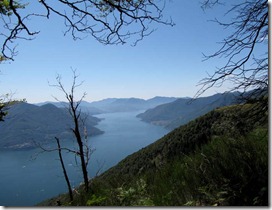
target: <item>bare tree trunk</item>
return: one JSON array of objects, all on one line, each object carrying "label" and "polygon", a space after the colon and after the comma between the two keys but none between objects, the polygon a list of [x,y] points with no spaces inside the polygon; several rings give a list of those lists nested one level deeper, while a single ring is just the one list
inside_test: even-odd
[{"label": "bare tree trunk", "polygon": [[55,138],[57,142],[58,148],[58,152],[60,160],[64,175],[68,188],[69,192],[70,200],[73,201],[73,195],[72,190],[68,176],[68,175],[65,168],[64,162],[62,156],[60,144],[59,140],[56,136]]},{"label": "bare tree trunk", "polygon": [[[82,97],[77,101],[75,101],[75,97],[74,93],[76,88],[80,86],[83,83],[77,83],[76,78],[77,80],[78,75],[76,75],[76,71],[74,69],[73,72],[73,80],[72,85],[70,91],[66,91],[61,81],[61,77],[59,74],[56,79],[58,84],[54,85],[50,85],[57,88],[63,92],[69,104],[67,108],[71,117],[73,121],[73,126],[71,129],[73,132],[74,136],[76,139],[78,146],[78,151],[71,151],[74,153],[80,158],[80,162],[83,175],[84,183],[86,192],[88,191],[89,185],[87,166],[89,158],[89,148],[87,144],[86,145],[86,151],[84,151],[84,146],[82,137],[80,132],[81,126],[80,122],[82,121],[83,123],[83,128],[84,126],[84,122],[81,115],[81,111],[79,107],[82,101],[86,94],[85,92]],[[57,97],[56,100],[58,100]]]},{"label": "bare tree trunk", "polygon": [[72,113],[73,119],[74,117],[74,122],[75,128],[73,130],[75,136],[79,147],[79,154],[81,162],[81,166],[83,175],[85,188],[86,192],[88,191],[89,182],[88,177],[88,173],[85,158],[84,153],[83,144],[81,136],[79,129],[78,120],[79,116],[76,112],[76,110],[72,104],[71,102]]}]

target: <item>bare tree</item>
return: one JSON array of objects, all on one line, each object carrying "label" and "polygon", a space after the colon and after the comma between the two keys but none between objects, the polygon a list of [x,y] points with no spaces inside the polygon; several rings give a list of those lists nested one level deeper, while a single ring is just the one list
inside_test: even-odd
[{"label": "bare tree", "polygon": [[73,126],[71,129],[76,140],[78,148],[77,150],[73,150],[65,148],[60,148],[66,150],[75,154],[79,157],[80,161],[81,168],[83,175],[85,190],[88,191],[89,182],[88,175],[87,166],[89,162],[90,157],[93,151],[92,151],[88,145],[87,138],[87,134],[85,124],[86,117],[83,117],[83,115],[81,112],[80,107],[79,107],[82,101],[86,94],[85,92],[82,97],[77,101],[75,99],[75,92],[76,88],[80,86],[83,83],[77,83],[77,81],[78,75],[77,75],[75,70],[73,70],[73,82],[70,91],[67,91],[64,87],[61,80],[61,76],[59,74],[56,79],[57,80],[57,84],[51,86],[58,88],[59,90],[63,92],[69,104],[67,108],[71,117],[73,121]]},{"label": "bare tree", "polygon": [[[213,74],[200,81],[201,89],[197,92],[196,97],[200,95],[210,88],[223,85],[227,81],[232,83],[233,87],[230,91],[237,90],[241,91],[243,96],[250,98],[258,96],[266,96],[268,89],[268,4],[267,0],[246,0],[242,1],[239,1],[230,7],[230,8],[225,15],[233,15],[231,20],[229,22],[225,23],[217,19],[213,20],[215,22],[223,27],[230,30],[230,35],[223,40],[221,48],[213,54],[209,55],[205,55],[205,60],[214,58],[225,59],[225,65],[217,68]],[[223,4],[224,2],[217,0],[205,0],[201,3],[203,9],[211,8],[217,4]],[[262,53],[258,53],[258,49],[262,49]]]},{"label": "bare tree", "polygon": [[64,176],[66,181],[69,193],[70,199],[72,202],[73,200],[73,193],[69,178],[65,167],[64,161],[62,155],[62,147],[61,147],[59,138],[55,137],[55,139],[57,143],[58,148],[58,152],[61,164],[63,171]]},{"label": "bare tree", "polygon": [[[73,201],[73,190],[71,186],[69,177],[65,166],[64,161],[62,154],[62,150],[63,151],[76,155],[74,156],[76,157],[80,155],[78,150],[74,149],[69,149],[71,148],[61,146],[60,139],[57,137],[55,137],[56,142],[57,144],[57,148],[48,148],[44,146],[40,143],[35,141],[36,142],[33,142],[37,147],[41,149],[42,150],[32,156],[32,160],[34,160],[36,159],[38,155],[42,154],[44,152],[58,152],[59,160],[60,161],[63,172],[64,177],[66,182],[69,193],[70,201]],[[91,150],[86,144],[84,144],[86,153],[85,154],[86,160],[87,158],[86,165],[87,167],[88,163],[88,162],[92,153],[95,150]],[[87,136],[84,138],[87,139]]]},{"label": "bare tree", "polygon": [[33,11],[28,10],[29,5],[15,0],[4,0],[0,5],[0,19],[3,25],[0,34],[2,44],[1,51],[4,58],[12,59],[16,52],[14,42],[15,39],[26,39],[31,40],[40,32],[37,30],[32,30],[30,26],[30,20],[34,18],[50,18],[56,16],[63,18],[65,25],[67,29],[64,34],[70,33],[74,39],[79,39],[84,37],[90,35],[102,44],[125,44],[131,37],[135,37],[133,44],[135,44],[146,36],[150,35],[155,30],[148,27],[152,22],[156,23],[174,26],[171,18],[168,20],[163,17],[163,11],[165,7],[165,0],[114,0],[58,0],[54,1],[40,0],[32,0],[31,5],[35,4],[37,10]]}]

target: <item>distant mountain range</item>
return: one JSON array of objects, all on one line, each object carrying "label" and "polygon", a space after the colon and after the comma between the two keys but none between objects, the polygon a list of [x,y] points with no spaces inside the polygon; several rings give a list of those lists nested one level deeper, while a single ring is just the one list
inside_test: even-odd
[{"label": "distant mountain range", "polygon": [[[163,104],[172,102],[178,99],[179,98],[171,97],[164,97],[159,96],[146,100],[138,98],[112,98],[104,99],[99,101],[91,102],[82,101],[81,106],[81,108],[83,112],[87,112],[92,115],[97,114],[105,113],[120,112],[125,112],[145,110],[156,107],[157,106]],[[62,107],[67,106],[67,102],[47,102],[49,101],[35,104],[39,106],[50,103],[58,107]]]},{"label": "distant mountain range", "polygon": [[[34,142],[45,143],[45,142],[54,141],[54,137],[56,136],[60,138],[71,138],[72,134],[70,129],[73,123],[71,117],[66,109],[56,107],[56,106],[51,104],[47,104],[40,106],[21,102],[14,105],[8,110],[8,114],[4,121],[0,125],[0,149],[24,149],[36,147],[35,146]],[[86,122],[86,127],[89,135],[96,135],[104,133],[98,129],[94,127],[100,121],[97,117],[89,116]]]},{"label": "distant mountain range", "polygon": [[[34,142],[43,143],[54,141],[55,136],[65,139],[72,137],[70,128],[72,127],[73,123],[69,114],[65,108],[69,104],[65,102],[44,102],[36,104],[21,103],[13,104],[8,111],[8,115],[5,119],[5,122],[0,124],[0,149],[26,149],[36,147]],[[149,109],[161,104],[171,102],[177,99],[173,97],[157,97],[147,100],[135,98],[124,98],[120,99],[116,98],[107,99],[90,103],[83,100],[81,104],[81,111],[90,114],[86,123],[87,130],[89,135],[98,135],[104,132],[94,127],[101,120],[91,115],[104,113],[119,112],[125,112],[143,110]]]},{"label": "distant mountain range", "polygon": [[[225,94],[217,94],[212,96],[199,98],[192,100],[191,98],[155,97],[147,100],[136,98],[111,98],[89,103],[83,100],[81,104],[81,111],[87,112],[91,115],[104,113],[137,111],[146,110],[145,112],[136,116],[147,122],[164,126],[171,130],[192,120],[216,108],[237,103],[236,98],[240,93],[227,93]],[[69,114],[64,107],[68,105],[66,102],[44,102],[35,105],[26,103],[18,103],[12,106],[9,110],[8,116],[5,118],[5,122],[0,124],[0,149],[23,149],[35,147],[34,142],[47,142],[52,140],[56,136],[63,138],[67,138],[71,137],[71,133],[70,129],[73,123]],[[97,117],[89,116],[86,125],[89,135],[97,135],[104,132],[94,127],[99,121]]]},{"label": "distant mountain range", "polygon": [[238,91],[233,93],[217,94],[207,97],[203,97],[195,99],[187,98],[181,98],[169,103],[160,105],[152,109],[150,109],[141,114],[137,115],[137,117],[141,118],[143,121],[158,125],[164,126],[171,130],[180,126],[200,116],[205,114],[214,109],[219,107],[226,106],[237,103],[237,96],[239,95]]}]

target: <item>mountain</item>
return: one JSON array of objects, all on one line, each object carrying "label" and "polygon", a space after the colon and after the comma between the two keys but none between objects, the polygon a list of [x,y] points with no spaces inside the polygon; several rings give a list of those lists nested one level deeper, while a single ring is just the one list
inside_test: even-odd
[{"label": "mountain", "polygon": [[[136,98],[111,98],[105,99],[98,101],[92,102],[82,101],[80,105],[81,110],[92,115],[104,113],[120,112],[124,112],[137,111],[150,109],[162,104],[168,103],[176,100],[178,98],[172,97],[162,97],[158,96],[147,100]],[[46,101],[48,102],[37,103],[36,105],[40,106],[42,105],[49,104],[47,103],[52,104],[58,107],[63,107],[67,106],[67,102],[54,102]]]},{"label": "mountain", "polygon": [[136,116],[140,118],[144,121],[155,124],[164,126],[171,130],[192,120],[198,117],[207,113],[215,108],[230,105],[236,103],[236,97],[239,93],[226,93],[224,94],[217,94],[207,97],[203,97],[195,99],[187,98],[181,98],[169,103],[160,105],[152,109],[150,109],[140,114]]},{"label": "mountain", "polygon": [[90,103],[90,107],[95,107],[106,112],[123,112],[136,111],[145,110],[156,107],[156,106],[167,103],[171,102],[177,99],[178,98],[170,97],[155,97],[147,100],[136,98],[112,98]]},{"label": "mountain", "polygon": [[[86,113],[90,115],[94,115],[103,113],[103,111],[95,107],[91,106],[89,102],[83,101],[82,101],[80,105],[81,111]],[[66,102],[62,102],[64,101],[59,102],[45,101],[46,102],[37,103],[34,105],[41,106],[48,104],[51,104],[59,108],[63,108],[68,107],[68,103]]]},{"label": "mountain", "polygon": [[93,106],[106,112],[125,112],[141,110],[145,109],[145,100],[136,98],[121,98],[119,99],[114,99],[102,100],[101,103],[97,102],[95,103],[91,103],[91,106]]},{"label": "mountain", "polygon": [[269,189],[268,180],[268,112],[263,112],[259,104],[244,104],[218,108],[176,129],[150,145],[129,156],[107,171],[91,180],[90,192],[86,193],[83,185],[78,187],[75,194],[74,201],[70,202],[68,194],[61,195],[38,204],[45,206],[54,205],[115,206],[267,206]]},{"label": "mountain", "polygon": [[146,100],[147,103],[149,108],[155,107],[159,105],[169,103],[174,101],[178,99],[179,98],[173,97],[168,97],[156,96],[156,97]]},{"label": "mountain", "polygon": [[58,102],[48,101],[44,101],[46,102],[42,102],[34,104],[34,105],[38,106],[42,106],[47,104],[51,104],[59,108],[63,108],[67,106],[68,104],[69,103],[62,101]]},{"label": "mountain", "polygon": [[[0,149],[24,149],[31,148],[35,147],[34,141],[39,143],[43,143],[51,141],[56,136],[60,138],[71,138],[71,133],[70,129],[73,124],[72,120],[67,110],[62,108],[59,108],[51,104],[47,104],[40,106],[35,105],[21,102],[23,103],[17,103],[9,108],[7,118],[6,116],[5,121],[0,124]],[[99,119],[91,116],[89,116],[86,122],[87,131],[91,135],[96,135],[104,133],[98,129],[94,127],[99,121]]]}]

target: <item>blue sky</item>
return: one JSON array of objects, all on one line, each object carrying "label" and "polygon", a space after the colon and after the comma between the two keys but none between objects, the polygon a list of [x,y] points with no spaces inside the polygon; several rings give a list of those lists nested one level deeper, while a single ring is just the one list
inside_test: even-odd
[{"label": "blue sky", "polygon": [[[12,97],[20,99],[24,98],[31,103],[46,101],[53,101],[53,95],[63,100],[62,94],[56,89],[48,85],[48,81],[53,85],[57,74],[62,75],[64,85],[68,88],[72,77],[71,68],[76,70],[80,74],[79,81],[84,80],[84,84],[77,91],[79,97],[83,92],[87,92],[86,101],[93,101],[115,97],[121,98],[134,97],[147,99],[157,96],[193,97],[200,87],[196,85],[200,80],[207,76],[207,72],[211,73],[224,61],[219,59],[209,60],[204,62],[202,53],[209,54],[214,52],[220,47],[218,43],[229,33],[213,22],[207,21],[216,17],[220,18],[226,11],[226,7],[219,6],[204,12],[201,8],[200,1],[176,0],[168,3],[165,10],[165,17],[171,16],[176,25],[173,27],[155,24],[151,26],[158,29],[135,47],[130,45],[106,46],[99,43],[91,37],[81,40],[73,41],[70,35],[63,37],[64,25],[61,19],[42,19],[42,22],[33,20],[32,24],[33,30],[40,30],[40,34],[33,41],[19,41],[17,49],[19,53],[13,62],[1,64],[0,87],[2,93],[12,92],[16,94]],[[203,96],[226,90],[215,88],[206,92]]]}]

